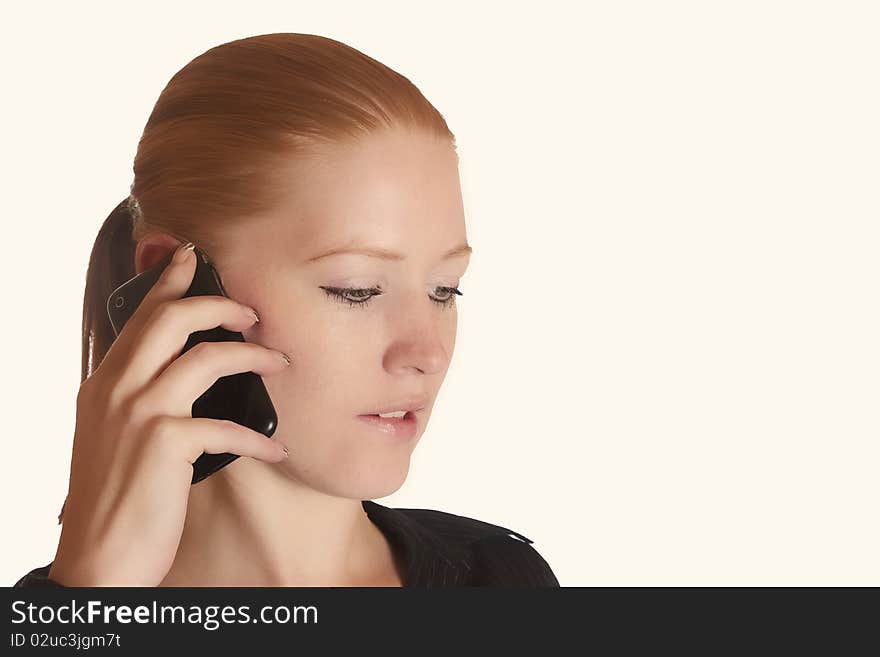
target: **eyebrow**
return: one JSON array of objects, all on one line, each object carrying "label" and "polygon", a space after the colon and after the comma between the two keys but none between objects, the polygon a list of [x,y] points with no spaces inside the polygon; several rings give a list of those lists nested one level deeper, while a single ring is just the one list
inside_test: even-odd
[{"label": "eyebrow", "polygon": [[[311,263],[324,258],[336,255],[345,254],[357,254],[386,260],[397,261],[405,260],[405,256],[401,254],[377,247],[359,246],[344,246],[331,249],[311,258],[307,259],[305,263]],[[471,254],[474,250],[466,242],[446,252],[441,258],[444,260],[459,256],[466,254]]]}]

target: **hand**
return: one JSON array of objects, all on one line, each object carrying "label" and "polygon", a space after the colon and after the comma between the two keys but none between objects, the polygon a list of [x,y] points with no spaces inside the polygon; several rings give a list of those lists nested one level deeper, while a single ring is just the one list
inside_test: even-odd
[{"label": "hand", "polygon": [[268,376],[289,366],[280,352],[250,342],[202,342],[180,355],[191,333],[220,326],[232,331],[241,331],[257,321],[250,308],[226,297],[213,295],[181,298],[191,284],[197,261],[192,251],[181,247],[121,331],[96,370],[82,384],[78,392],[70,481],[61,535],[49,578],[65,586],[158,586],[173,565],[182,534],[193,472],[192,464],[201,454],[226,452],[274,463],[288,456],[281,443],[229,420],[191,417],[192,404],[222,376],[251,371]]}]

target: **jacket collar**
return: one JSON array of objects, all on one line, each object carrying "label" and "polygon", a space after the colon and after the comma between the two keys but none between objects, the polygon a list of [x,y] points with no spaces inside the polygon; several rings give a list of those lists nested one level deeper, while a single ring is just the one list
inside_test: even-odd
[{"label": "jacket collar", "polygon": [[406,570],[405,587],[422,586],[429,587],[459,585],[464,582],[471,567],[469,558],[471,554],[466,542],[440,535],[425,523],[421,522],[406,509],[390,508],[369,500],[363,500],[362,506],[369,517],[380,529],[403,557]]},{"label": "jacket collar", "polygon": [[392,544],[403,556],[407,571],[406,586],[447,586],[464,584],[474,566],[471,545],[474,541],[493,536],[512,536],[527,543],[533,543],[531,539],[517,532],[501,526],[470,518],[428,509],[390,508],[369,500],[363,500],[362,506],[369,517],[383,532]]}]

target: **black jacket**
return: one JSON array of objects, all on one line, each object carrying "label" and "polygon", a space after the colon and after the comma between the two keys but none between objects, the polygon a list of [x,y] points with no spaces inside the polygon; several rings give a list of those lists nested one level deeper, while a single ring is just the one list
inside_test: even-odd
[{"label": "black jacket", "polygon": [[[515,531],[479,520],[431,509],[390,508],[366,499],[362,505],[368,516],[387,538],[393,549],[400,554],[405,565],[405,587],[499,586],[516,587],[559,587],[560,583],[546,561],[531,545],[532,540]],[[48,578],[51,563],[28,572],[16,583],[14,587],[62,586]]]}]

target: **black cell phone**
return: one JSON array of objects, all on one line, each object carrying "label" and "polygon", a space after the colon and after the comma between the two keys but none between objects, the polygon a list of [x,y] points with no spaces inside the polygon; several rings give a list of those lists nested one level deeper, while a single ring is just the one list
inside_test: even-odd
[{"label": "black cell phone", "polygon": [[[261,377],[253,372],[245,372],[221,377],[192,404],[192,417],[227,419],[271,437],[277,428],[277,415]],[[174,256],[172,250],[161,262],[117,287],[107,300],[107,313],[116,337],[123,327]],[[205,253],[196,247],[194,251],[198,260],[191,285],[182,298],[201,295],[220,295],[228,297],[218,273]],[[193,485],[237,459],[238,455],[228,453],[216,454],[203,453],[193,464]],[[182,354],[201,342],[245,341],[242,333],[230,331],[218,326],[214,328],[191,333],[180,354]]]}]

